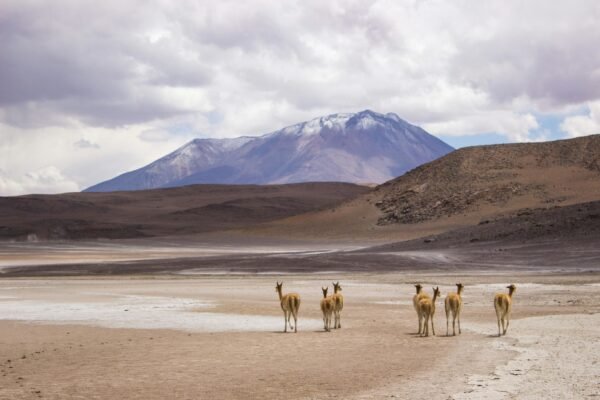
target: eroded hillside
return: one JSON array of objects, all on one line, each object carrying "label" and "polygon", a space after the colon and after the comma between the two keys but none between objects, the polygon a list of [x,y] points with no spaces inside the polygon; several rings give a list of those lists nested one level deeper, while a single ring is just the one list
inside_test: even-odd
[{"label": "eroded hillside", "polygon": [[495,211],[571,204],[600,199],[600,136],[590,136],[576,139],[541,143],[528,143],[471,147],[458,150],[444,157],[415,169],[400,177],[379,186],[376,190],[382,197],[376,205],[383,213],[377,222],[382,225],[398,223],[413,224],[463,214],[481,213],[489,214]]}]

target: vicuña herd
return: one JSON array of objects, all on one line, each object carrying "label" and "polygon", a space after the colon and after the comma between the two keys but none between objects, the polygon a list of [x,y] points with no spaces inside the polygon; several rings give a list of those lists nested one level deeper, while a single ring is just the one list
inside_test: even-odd
[{"label": "vicu\u00f1a herd", "polygon": [[[429,325],[431,325],[431,332],[435,336],[434,319],[436,301],[440,296],[439,287],[433,288],[433,298],[424,292],[421,284],[415,284],[416,293],[413,297],[413,305],[418,317],[418,336],[429,336]],[[341,292],[342,288],[339,282],[333,283],[334,293],[328,297],[328,287],[322,287],[323,297],[320,302],[320,306],[323,316],[324,328],[327,332],[331,331],[332,315],[334,318],[333,329],[341,329],[341,314],[344,304],[344,298]],[[449,327],[450,315],[452,315],[452,335],[456,336],[456,325],[458,321],[458,333],[461,334],[461,327],[460,318],[463,305],[462,295],[464,288],[463,283],[456,283],[457,291],[448,293],[444,301],[446,320],[446,336],[449,336]],[[297,333],[297,319],[300,302],[300,296],[296,293],[282,294],[283,283],[277,282],[276,289],[284,315],[284,332],[287,332],[288,325]],[[496,312],[498,327],[498,336],[505,335],[509,325],[512,303],[512,297],[516,289],[516,285],[512,284],[506,287],[510,292],[496,294],[494,298],[494,307]],[[292,315],[294,319],[294,326],[291,326],[290,319]]]}]

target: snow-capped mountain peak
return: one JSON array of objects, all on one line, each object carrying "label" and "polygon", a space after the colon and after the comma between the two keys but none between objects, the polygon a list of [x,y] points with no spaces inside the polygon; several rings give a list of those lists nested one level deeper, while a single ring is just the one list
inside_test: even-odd
[{"label": "snow-capped mountain peak", "polygon": [[451,147],[418,127],[408,123],[392,113],[382,114],[369,110],[355,113],[342,113],[332,114],[289,126],[262,136],[227,139],[195,139],[175,151],[143,168],[127,173],[87,189],[93,191],[133,190],[177,186],[200,183],[258,184],[304,182],[309,181],[339,181],[365,183],[380,183],[393,178],[417,166],[453,151]]},{"label": "snow-capped mountain peak", "polygon": [[298,135],[313,135],[318,134],[325,128],[331,130],[343,130],[347,121],[355,114],[333,114],[328,116],[316,118],[308,121],[292,125],[271,133],[269,135],[283,134]]},{"label": "snow-capped mountain peak", "polygon": [[402,124],[408,124],[393,113],[382,114],[369,110],[365,110],[357,113],[338,113],[312,119],[308,121],[288,126],[278,131],[272,132],[268,135],[286,134],[293,135],[316,135],[321,133],[325,130],[334,131],[338,131],[343,133],[349,124],[356,128],[368,129],[377,125],[384,125],[387,123],[394,122]]}]

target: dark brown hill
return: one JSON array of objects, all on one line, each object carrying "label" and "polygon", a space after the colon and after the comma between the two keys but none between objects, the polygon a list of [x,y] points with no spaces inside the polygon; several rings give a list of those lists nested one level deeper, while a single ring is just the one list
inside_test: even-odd
[{"label": "dark brown hill", "polygon": [[95,193],[74,193],[54,195],[32,195],[13,197],[0,197],[0,240],[49,240],[62,239],[129,238],[151,236],[182,235],[241,228],[311,211],[327,208],[369,191],[367,187],[343,183],[304,183],[283,185],[197,185],[168,189],[125,192]]},{"label": "dark brown hill", "polygon": [[303,239],[333,239],[360,243],[373,242],[393,242],[428,236],[476,225],[483,220],[493,220],[517,214],[520,210],[547,209],[600,200],[600,135],[542,143],[509,144],[464,148],[413,170],[372,190],[355,185],[330,183],[263,186],[235,186],[205,185],[137,192],[83,193],[52,196],[26,196],[14,198],[0,198],[0,237],[22,239],[33,233],[39,238],[116,238],[191,234],[231,229],[241,230],[242,234]]},{"label": "dark brown hill", "polygon": [[413,239],[474,225],[485,219],[490,220],[525,209],[542,209],[600,200],[600,135],[540,143],[504,144],[463,148],[413,170],[333,209],[295,216],[252,229],[268,236],[286,234],[301,238],[318,237],[360,241],[384,241],[388,242]]},{"label": "dark brown hill", "polygon": [[488,214],[497,211],[526,208],[549,207],[555,205],[565,205],[600,199],[600,135],[574,139],[540,143],[528,143],[481,146],[460,149],[446,156],[417,168],[400,177],[379,186],[376,190],[381,196],[381,200],[376,204],[383,214],[377,222],[382,225],[398,223],[411,224],[463,214],[483,213]]},{"label": "dark brown hill", "polygon": [[560,207],[556,206],[550,208],[524,209],[505,215],[500,215],[494,218],[482,220],[479,224],[417,239],[375,247],[364,251],[404,251],[455,248],[463,248],[471,246],[485,246],[491,244],[500,244],[504,246],[530,244],[541,242],[551,242],[558,246],[576,243],[583,245],[593,243],[600,244],[600,201],[596,201]]}]

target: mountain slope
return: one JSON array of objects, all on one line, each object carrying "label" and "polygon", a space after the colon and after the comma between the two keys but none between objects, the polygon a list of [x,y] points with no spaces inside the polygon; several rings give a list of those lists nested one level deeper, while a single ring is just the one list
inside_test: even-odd
[{"label": "mountain slope", "polygon": [[92,239],[101,238],[113,239],[173,235],[186,235],[240,228],[332,206],[340,202],[369,191],[367,187],[343,183],[303,183],[301,184],[257,186],[253,185],[196,185],[177,188],[111,193],[73,193],[53,195],[32,195],[13,197],[0,197],[0,240]]},{"label": "mountain slope", "polygon": [[277,236],[285,234],[300,238],[315,237],[349,239],[354,238],[388,241],[408,240],[474,225],[480,222],[512,215],[519,210],[559,207],[600,200],[600,135],[542,143],[503,144],[460,149],[377,187],[372,191],[335,207],[335,209],[295,216],[251,229],[258,233]]},{"label": "mountain slope", "polygon": [[[91,187],[84,191],[92,192],[140,190],[173,186],[181,186],[168,184],[188,176],[199,170],[209,170],[230,152],[241,146],[254,138],[241,137],[234,139],[198,139],[194,140],[172,153],[140,169],[128,172],[110,180]],[[204,183],[219,183],[218,179],[206,179]]]},{"label": "mountain slope", "polygon": [[531,209],[527,208],[504,215],[482,220],[479,224],[449,231],[422,239],[418,239],[385,245],[370,249],[367,251],[389,251],[434,249],[471,246],[477,246],[487,242],[507,244],[518,244],[543,241],[567,241],[585,244],[590,241],[598,242],[600,238],[600,201],[594,201],[559,207],[541,208]]},{"label": "mountain slope", "polygon": [[423,130],[404,121],[394,114],[380,114],[367,110],[356,114],[335,114],[290,126],[260,137],[245,137],[234,139],[197,139],[168,155],[144,167],[91,187],[86,190],[95,192],[144,189],[179,186],[202,183],[245,184],[268,184],[319,181],[339,181],[359,183],[380,183],[397,176],[417,166],[453,151],[451,147]]},{"label": "mountain slope", "polygon": [[444,157],[417,168],[402,176],[386,183],[376,190],[383,195],[378,205],[383,214],[379,221],[380,224],[399,223],[416,223],[455,215],[506,209],[531,208],[571,204],[600,199],[600,135],[541,143],[526,143],[471,147],[458,150]]}]

